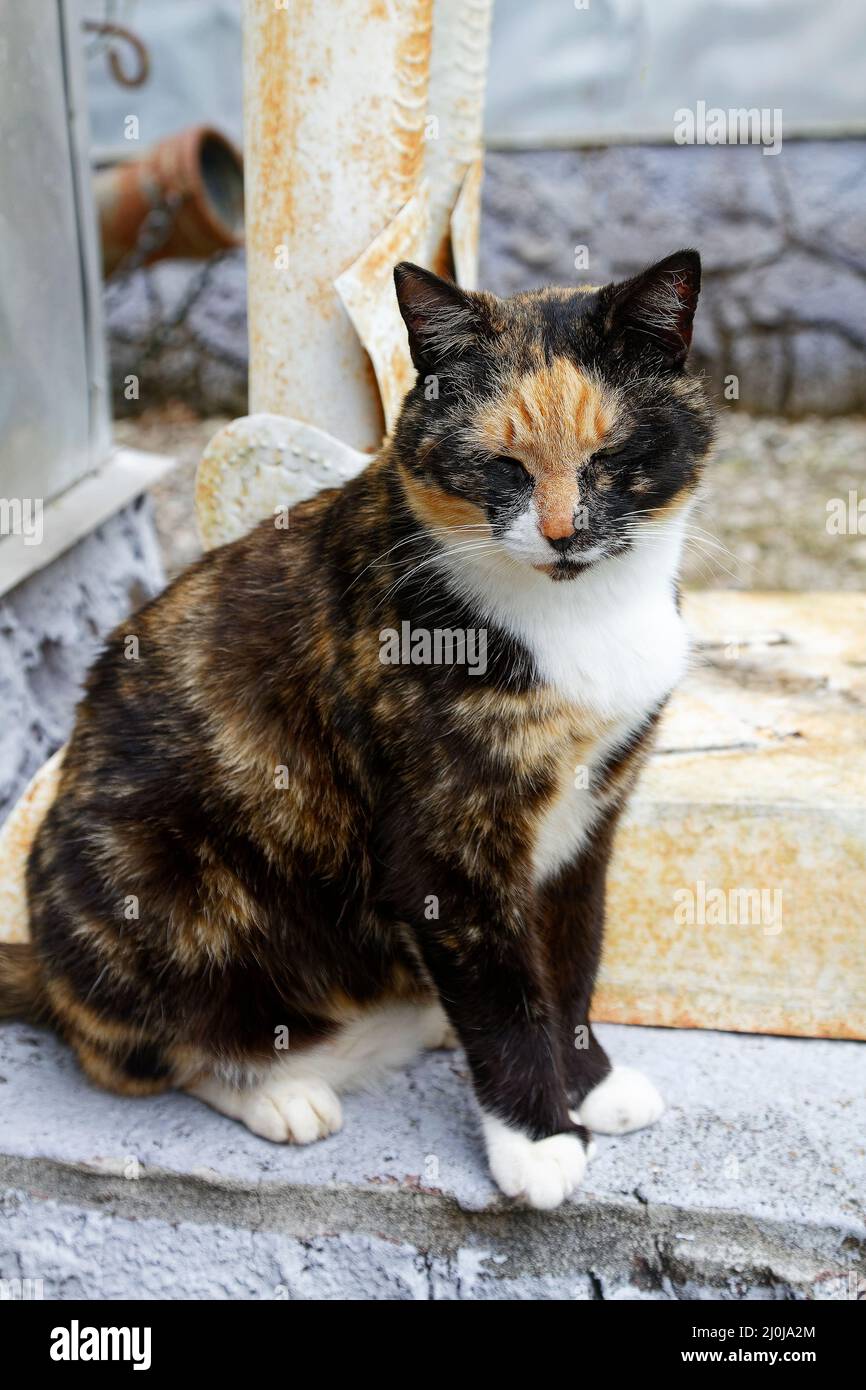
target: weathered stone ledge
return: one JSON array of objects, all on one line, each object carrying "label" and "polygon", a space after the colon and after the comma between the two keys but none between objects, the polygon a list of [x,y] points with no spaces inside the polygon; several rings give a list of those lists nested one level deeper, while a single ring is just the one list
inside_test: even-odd
[{"label": "weathered stone ledge", "polygon": [[334,1298],[848,1298],[858,1271],[866,1278],[864,1049],[856,1043],[741,1037],[713,1033],[603,1027],[606,1044],[620,1061],[643,1065],[665,1090],[670,1108],[654,1129],[618,1139],[602,1139],[579,1197],[553,1214],[530,1213],[501,1199],[487,1178],[461,1054],[431,1054],[372,1094],[347,1098],[345,1131],[308,1150],[272,1146],[182,1095],[130,1102],[92,1090],[59,1043],[39,1031],[11,1024],[0,1035],[0,1183],[0,1278],[43,1278],[47,1297]]}]

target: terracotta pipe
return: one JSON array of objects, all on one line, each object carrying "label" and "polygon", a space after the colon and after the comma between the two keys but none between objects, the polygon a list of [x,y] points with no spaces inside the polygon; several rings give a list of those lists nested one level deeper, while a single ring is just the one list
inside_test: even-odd
[{"label": "terracotta pipe", "polygon": [[101,231],[103,267],[106,276],[119,268],[132,268],[170,257],[205,258],[218,251],[243,243],[243,165],[241,152],[220,132],[208,126],[196,126],[164,138],[141,158],[114,166],[95,175],[94,186]]}]

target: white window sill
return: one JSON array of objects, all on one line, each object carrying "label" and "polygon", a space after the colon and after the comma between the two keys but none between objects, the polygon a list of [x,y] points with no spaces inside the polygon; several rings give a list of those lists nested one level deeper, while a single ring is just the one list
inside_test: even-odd
[{"label": "white window sill", "polygon": [[100,469],[87,475],[57,497],[44,504],[42,519],[42,534],[38,544],[23,535],[12,534],[0,536],[0,595],[4,594],[47,565],[144,491],[175,465],[174,457],[117,447]]}]

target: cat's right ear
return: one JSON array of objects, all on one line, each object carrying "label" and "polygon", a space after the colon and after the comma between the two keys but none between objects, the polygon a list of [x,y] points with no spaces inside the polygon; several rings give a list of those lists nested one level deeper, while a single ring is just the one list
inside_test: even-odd
[{"label": "cat's right ear", "polygon": [[394,276],[398,304],[408,332],[409,347],[413,363],[419,372],[434,371],[472,349],[484,327],[478,298],[462,290],[453,283],[409,262],[402,262],[395,267]]}]

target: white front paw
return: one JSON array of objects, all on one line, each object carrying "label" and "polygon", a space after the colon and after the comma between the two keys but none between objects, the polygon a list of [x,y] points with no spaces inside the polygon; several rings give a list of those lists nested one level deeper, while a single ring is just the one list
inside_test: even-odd
[{"label": "white front paw", "polygon": [[615,1066],[606,1078],[588,1094],[578,1111],[570,1111],[570,1117],[592,1131],[608,1134],[621,1134],[645,1127],[659,1119],[664,1110],[663,1099],[651,1081],[638,1071],[626,1066]]},{"label": "white front paw", "polygon": [[582,1179],[586,1166],[587,1156],[583,1143],[577,1136],[565,1133],[534,1141],[495,1116],[484,1114],[482,1120],[490,1170],[497,1185],[506,1196],[522,1198],[530,1207],[545,1210],[553,1209],[574,1192]]},{"label": "white front paw", "polygon": [[339,1099],[330,1086],[315,1079],[272,1079],[250,1092],[240,1110],[239,1118],[255,1133],[274,1142],[308,1144],[337,1132],[342,1128],[342,1114]]}]

